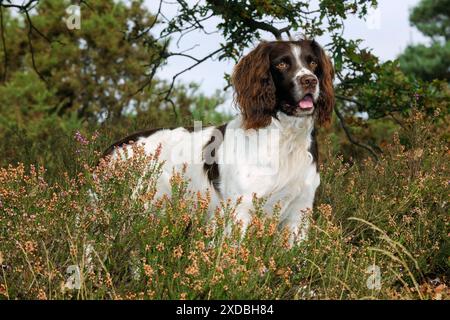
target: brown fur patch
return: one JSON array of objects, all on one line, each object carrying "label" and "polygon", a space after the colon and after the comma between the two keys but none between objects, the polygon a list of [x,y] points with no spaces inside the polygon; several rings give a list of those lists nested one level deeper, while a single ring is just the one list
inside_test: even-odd
[{"label": "brown fur patch", "polygon": [[313,48],[314,46],[318,52],[319,62],[319,68],[320,94],[317,104],[318,110],[318,124],[323,125],[329,123],[335,103],[335,99],[333,83],[334,75],[334,70],[331,59],[327,56],[324,50],[314,41],[312,41]]},{"label": "brown fur patch", "polygon": [[231,80],[235,93],[234,99],[241,111],[245,129],[257,129],[269,125],[276,106],[276,89],[270,71],[270,63],[269,56],[271,44],[267,42],[262,42],[253,50],[241,59],[234,69]]}]

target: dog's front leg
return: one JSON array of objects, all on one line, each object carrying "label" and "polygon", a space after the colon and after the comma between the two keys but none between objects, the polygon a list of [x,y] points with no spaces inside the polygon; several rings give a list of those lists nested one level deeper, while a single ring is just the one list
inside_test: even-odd
[{"label": "dog's front leg", "polygon": [[296,243],[306,240],[309,227],[309,221],[312,211],[312,200],[306,202],[305,199],[299,198],[290,204],[286,209],[283,214],[281,218],[281,227],[287,228],[290,234],[289,241],[290,245],[292,246]]},{"label": "dog's front leg", "polygon": [[248,227],[251,222],[252,217],[251,215],[251,211],[253,207],[253,203],[251,199],[247,199],[246,197],[242,197],[240,203],[236,207],[232,216],[226,227],[224,232],[227,236],[231,234],[233,224],[240,224],[241,241],[244,237]]},{"label": "dog's front leg", "polygon": [[245,202],[240,204],[236,210],[235,218],[235,222],[241,224],[241,228],[242,238],[243,238],[251,221],[252,218],[250,213],[253,206],[252,200],[248,202]]}]

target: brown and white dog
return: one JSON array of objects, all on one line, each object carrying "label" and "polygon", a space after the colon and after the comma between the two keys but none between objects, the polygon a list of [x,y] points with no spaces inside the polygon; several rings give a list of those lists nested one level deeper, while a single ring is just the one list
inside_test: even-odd
[{"label": "brown and white dog", "polygon": [[292,241],[304,238],[307,230],[306,213],[312,208],[316,189],[320,182],[317,160],[317,145],[315,137],[315,123],[322,125],[330,120],[334,102],[333,78],[334,73],[331,61],[319,44],[313,40],[263,42],[241,59],[234,69],[232,76],[232,82],[235,92],[235,100],[241,114],[223,126],[191,129],[182,128],[149,130],[131,135],[112,145],[104,154],[114,158],[126,156],[122,149],[127,148],[128,157],[134,156],[127,142],[132,141],[143,146],[146,153],[153,154],[158,146],[162,147],[160,159],[164,160],[163,171],[158,181],[158,196],[170,193],[169,180],[174,170],[180,170],[187,163],[185,176],[189,179],[189,187],[192,191],[211,192],[211,212],[224,200],[240,201],[235,213],[236,220],[242,221],[244,231],[251,220],[253,194],[266,198],[265,209],[269,215],[277,203],[281,208],[279,226],[290,228]]}]

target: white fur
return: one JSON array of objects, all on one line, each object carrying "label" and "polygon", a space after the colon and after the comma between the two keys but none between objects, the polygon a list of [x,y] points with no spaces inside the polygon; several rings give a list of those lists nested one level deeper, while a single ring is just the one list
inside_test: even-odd
[{"label": "white fur", "polygon": [[[249,211],[252,207],[252,198],[253,192],[259,197],[267,198],[265,209],[269,215],[272,211],[274,205],[278,203],[281,207],[280,224],[291,229],[293,236],[292,241],[296,236],[304,237],[306,229],[300,227],[306,223],[305,214],[312,209],[315,191],[321,181],[311,154],[308,150],[311,144],[311,133],[313,129],[313,117],[291,117],[278,112],[278,119],[273,119],[271,124],[265,130],[279,130],[279,141],[278,150],[263,148],[268,152],[262,156],[269,161],[265,164],[258,167],[241,163],[234,165],[224,165],[220,167],[221,185],[225,198],[237,199],[242,196],[242,202],[236,213],[237,219],[241,219],[245,228],[250,221],[251,216]],[[238,118],[229,123],[227,130],[241,127],[241,120]],[[236,159],[244,159],[245,155],[237,154]],[[275,169],[267,171],[267,167]],[[277,151],[278,157],[273,156]],[[222,148],[219,153],[223,152]]]},{"label": "white fur", "polygon": [[[208,127],[196,132],[189,132],[183,128],[158,131],[148,137],[141,137],[136,143],[143,145],[147,154],[153,154],[160,143],[162,147],[160,159],[165,161],[162,174],[158,181],[158,196],[170,193],[169,180],[174,170],[181,171],[183,163],[187,164],[186,176],[189,180],[189,189],[193,191],[211,192],[211,200],[210,212],[212,213],[222,200],[230,199],[234,201],[243,198],[236,211],[236,219],[242,221],[245,230],[251,220],[252,200],[254,192],[258,197],[266,197],[265,211],[270,215],[277,202],[281,207],[280,226],[289,228],[292,233],[291,241],[303,239],[307,228],[306,212],[312,209],[315,191],[321,181],[312,156],[308,151],[311,144],[311,133],[313,129],[313,117],[291,117],[278,112],[277,119],[273,118],[270,126],[257,130],[243,130],[240,116],[228,123],[224,139],[217,149],[220,176],[219,193],[212,187],[204,170],[203,147],[210,141],[211,135],[215,134],[214,127]],[[116,149],[113,153],[113,158],[124,154],[122,149]],[[277,140],[264,139],[270,131]],[[256,157],[254,146],[258,144],[258,157]],[[127,145],[128,155],[132,156],[131,147]]]},{"label": "white fur", "polygon": [[[316,75],[304,65],[303,64],[300,58],[301,54],[301,49],[299,46],[295,45],[291,45],[291,51],[293,56],[295,57],[298,68],[296,71],[294,79],[293,79],[296,90],[299,94],[296,98],[299,100],[303,97],[303,90],[299,84],[299,81],[296,79],[300,79],[302,76],[309,75],[314,77],[318,80]],[[315,89],[313,96],[314,100],[317,100],[319,96],[320,92],[320,88],[319,84],[318,84]]]},{"label": "white fur", "polygon": [[[157,187],[157,197],[171,192],[169,180],[174,171],[181,171],[184,164],[187,164],[186,177],[189,181],[189,190],[204,192],[209,190],[211,194],[211,202],[210,209],[211,215],[222,200],[230,199],[234,202],[241,198],[241,202],[236,211],[236,219],[242,222],[244,231],[251,220],[253,194],[267,199],[264,210],[270,215],[277,204],[281,207],[279,227],[287,227],[291,232],[291,241],[305,239],[307,228],[307,213],[312,209],[315,192],[320,183],[320,177],[309,149],[311,145],[311,133],[314,126],[313,117],[292,117],[279,112],[268,127],[256,130],[242,130],[243,124],[240,116],[228,123],[223,140],[214,140],[217,147],[216,153],[220,175],[217,191],[211,184],[204,169],[203,147],[211,140],[211,136],[221,136],[213,126],[198,131],[190,132],[183,128],[158,131],[148,137],[140,137],[136,143],[143,145],[147,154],[153,154],[161,143],[162,148],[160,158],[164,163]],[[293,55],[297,60],[298,69],[294,78],[298,100],[304,96],[303,90],[299,85],[298,78],[305,75],[312,75],[317,78],[301,61],[301,47],[292,45],[291,48]],[[113,151],[113,158],[126,155],[121,148]],[[318,98],[320,89],[318,84],[313,94],[314,100]],[[131,146],[127,146],[128,155],[132,156]]]}]

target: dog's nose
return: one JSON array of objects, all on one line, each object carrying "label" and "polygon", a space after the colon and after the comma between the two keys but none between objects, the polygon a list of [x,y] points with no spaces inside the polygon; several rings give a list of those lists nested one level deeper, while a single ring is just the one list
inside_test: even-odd
[{"label": "dog's nose", "polygon": [[300,78],[300,84],[305,88],[314,88],[317,84],[318,82],[316,77],[312,75],[305,75]]}]

